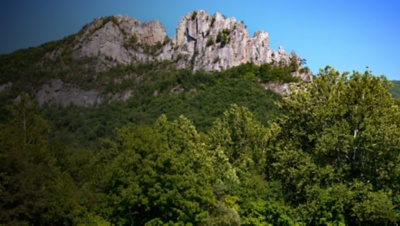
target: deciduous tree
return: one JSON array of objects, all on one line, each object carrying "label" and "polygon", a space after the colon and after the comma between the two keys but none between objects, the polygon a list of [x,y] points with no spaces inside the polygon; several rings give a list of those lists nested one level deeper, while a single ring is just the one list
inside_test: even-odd
[{"label": "deciduous tree", "polygon": [[[357,184],[372,186],[371,190],[348,203],[335,203],[336,212],[330,209],[331,220],[343,218],[339,215],[351,215],[352,211],[359,210],[367,200],[376,200],[375,197],[383,197],[381,192],[392,198],[391,191],[398,191],[400,143],[400,111],[389,93],[390,84],[384,76],[373,76],[368,70],[362,74],[355,71],[350,75],[346,73],[341,74],[329,66],[319,73],[312,83],[303,84],[296,88],[292,87],[292,92],[285,97],[281,105],[286,115],[280,118],[271,126],[270,131],[274,135],[270,140],[271,147],[268,154],[267,172],[270,177],[281,181],[287,202],[294,206],[298,206],[310,201],[316,197],[319,201],[314,202],[328,204],[329,200],[339,200],[340,197],[330,192],[335,185],[339,183],[346,184],[350,192],[357,193],[364,186],[351,186]],[[376,212],[378,208],[369,208],[371,216],[379,214],[379,221],[395,222],[399,216],[395,214],[395,208],[389,205],[384,214]],[[364,221],[377,223],[376,219],[367,219],[360,216],[356,221],[360,223]]]}]

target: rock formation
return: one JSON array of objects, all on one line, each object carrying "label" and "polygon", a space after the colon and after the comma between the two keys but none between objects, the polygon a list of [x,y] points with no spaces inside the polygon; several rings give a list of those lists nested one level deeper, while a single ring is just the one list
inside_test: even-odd
[{"label": "rock formation", "polygon": [[128,91],[121,93],[102,95],[98,91],[94,89],[90,90],[85,90],[80,88],[73,84],[65,83],[59,79],[51,79],[48,83],[43,85],[36,93],[36,98],[40,107],[47,103],[63,107],[74,106],[82,106],[89,107],[98,104],[106,102],[111,102],[117,100],[128,100],[131,96],[131,91]]},{"label": "rock formation", "polygon": [[86,57],[98,57],[106,68],[114,66],[117,64],[128,64],[134,62],[142,62],[154,60],[154,57],[146,51],[145,47],[155,46],[158,43],[162,43],[166,36],[166,31],[159,21],[153,21],[146,23],[141,23],[133,18],[118,15],[116,16],[95,19],[92,23],[84,27],[78,35],[74,48],[73,55],[75,58]]},{"label": "rock formation", "polygon": [[[281,52],[276,52],[268,48],[269,42],[269,37],[268,33],[261,31],[256,32],[252,38],[248,38],[248,32],[245,26],[242,22],[236,22],[235,18],[226,18],[218,13],[211,16],[204,11],[196,11],[185,16],[179,22],[173,44],[177,50],[177,54],[187,55],[186,59],[194,59],[193,64],[194,69],[201,69],[211,71],[225,69],[245,63],[252,62],[258,65],[265,63],[278,62],[284,61],[289,64],[292,55]],[[189,62],[183,62],[186,67]]]},{"label": "rock formation", "polygon": [[11,89],[12,87],[12,83],[10,82],[6,82],[8,83],[2,84],[0,86],[0,93]]},{"label": "rock formation", "polygon": [[172,55],[176,58],[180,54],[184,60],[180,62],[179,66],[188,66],[192,62],[194,70],[201,69],[209,71],[213,71],[230,68],[248,62],[252,62],[258,65],[265,63],[282,62],[288,65],[293,57],[296,63],[300,64],[301,59],[295,55],[286,53],[281,46],[277,52],[269,48],[269,35],[264,31],[257,31],[250,39],[247,30],[243,22],[237,22],[235,18],[227,18],[220,14],[208,15],[204,10],[199,10],[188,14],[181,19],[176,29],[176,34],[171,44],[175,50]]},{"label": "rock formation", "polygon": [[73,106],[71,105],[80,106],[92,106],[98,103],[101,103],[101,99],[97,90],[92,90],[86,91],[74,86],[75,85],[63,83],[60,79],[52,79],[48,84],[44,84],[40,90],[36,94],[36,98],[38,101],[39,106],[49,102],[55,105],[64,107]]},{"label": "rock formation", "polygon": [[[300,66],[301,59],[297,55],[286,53],[282,47],[275,51],[269,48],[269,35],[264,31],[258,31],[254,33],[253,37],[249,38],[248,32],[243,22],[237,22],[235,18],[228,18],[218,13],[209,16],[203,9],[188,14],[181,18],[176,29],[176,34],[172,39],[167,36],[165,29],[158,20],[145,23],[141,23],[135,19],[124,16],[116,16],[96,19],[88,25],[78,34],[77,41],[74,47],[73,56],[77,58],[82,57],[99,57],[101,63],[97,69],[102,70],[120,64],[126,64],[143,62],[168,60],[176,63],[177,68],[191,67],[195,70],[217,71],[239,65],[243,63],[252,62],[258,65],[272,62],[288,64],[294,61]],[[312,79],[311,74],[304,74],[294,73],[306,82]]]},{"label": "rock formation", "polygon": [[[178,68],[191,68],[195,70],[217,71],[230,68],[245,63],[252,62],[257,65],[266,63],[287,64],[296,64],[300,70],[302,60],[295,54],[287,54],[281,46],[277,51],[269,49],[269,34],[264,31],[258,31],[250,38],[244,22],[237,22],[235,18],[228,18],[218,13],[209,16],[203,9],[189,13],[181,18],[176,28],[176,35],[172,38],[168,37],[165,29],[159,21],[153,21],[142,23],[135,19],[121,15],[95,19],[92,23],[85,26],[80,32],[75,35],[71,53],[73,58],[78,59],[86,57],[92,57],[96,58],[95,70],[100,71],[106,70],[120,64],[135,64],[145,62],[153,62],[168,61],[173,63]],[[116,100],[124,100],[132,96],[130,92],[108,95],[102,95],[96,90],[83,90],[76,86],[62,82],[60,79],[53,79],[39,89],[36,94],[39,104],[50,103],[65,107],[70,105],[91,106],[100,103]],[[302,73],[298,70],[292,74],[306,81],[312,81],[312,73]],[[288,85],[281,87],[276,84],[263,86],[278,92],[288,92]],[[53,59],[62,53],[60,49],[47,53],[45,57]],[[0,91],[7,89],[8,84],[0,86]]]}]

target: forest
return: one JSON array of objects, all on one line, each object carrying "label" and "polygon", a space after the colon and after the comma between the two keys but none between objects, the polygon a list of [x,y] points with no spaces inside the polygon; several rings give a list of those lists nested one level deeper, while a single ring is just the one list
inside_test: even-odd
[{"label": "forest", "polygon": [[[185,69],[147,71],[147,79],[135,90],[137,96],[125,102],[119,101],[90,108],[78,107],[62,108],[51,106],[39,108],[32,95],[22,92],[17,101],[8,102],[2,110],[0,129],[0,225],[398,225],[400,221],[400,102],[390,94],[394,85],[383,76],[374,76],[370,71],[342,73],[329,66],[320,70],[311,83],[304,83],[290,76],[291,68],[247,64],[222,72],[195,72]],[[297,82],[290,93],[281,95],[263,89],[259,83],[268,81]],[[147,70],[146,66],[127,66],[116,68],[113,72]],[[171,88],[179,86],[184,92],[170,93]],[[108,90],[121,89],[110,84]],[[157,88],[159,95],[152,95]]]}]

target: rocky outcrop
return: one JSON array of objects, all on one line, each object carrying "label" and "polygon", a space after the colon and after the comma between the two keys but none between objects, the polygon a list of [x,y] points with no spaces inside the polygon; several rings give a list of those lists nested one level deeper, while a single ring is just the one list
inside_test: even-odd
[{"label": "rocky outcrop", "polygon": [[101,99],[99,95],[99,92],[95,90],[91,90],[87,91],[79,88],[71,84],[64,83],[59,79],[52,79],[48,84],[44,84],[38,92],[37,90],[36,96],[39,106],[48,103],[59,106],[66,107],[74,105],[77,106],[92,106],[96,104],[101,103]]},{"label": "rocky outcrop", "polygon": [[148,49],[153,46],[160,46],[166,36],[166,32],[161,23],[157,21],[153,21],[146,23],[140,23],[137,19],[119,15],[110,17],[96,19],[91,23],[83,28],[78,35],[76,43],[73,49],[73,57],[77,58],[86,57],[99,57],[99,67],[96,69],[100,70],[112,67],[118,64],[128,64],[134,62],[140,62],[151,61],[155,59]]},{"label": "rocky outcrop", "polygon": [[[176,32],[173,38],[168,37],[165,29],[161,23],[157,21],[142,23],[135,19],[125,16],[114,16],[96,19],[74,36],[74,41],[70,44],[68,53],[71,53],[73,58],[78,59],[95,57],[95,70],[100,71],[106,70],[120,64],[135,64],[143,62],[153,62],[168,61],[177,68],[191,68],[195,70],[217,71],[227,69],[245,63],[251,62],[257,65],[268,63],[274,63],[278,65],[296,64],[297,71],[292,74],[305,81],[312,81],[312,74],[304,72],[308,70],[301,70],[301,59],[295,54],[287,54],[281,45],[277,50],[269,49],[269,34],[264,31],[256,31],[251,38],[243,22],[237,22],[235,18],[227,18],[219,13],[208,15],[206,11],[200,10],[189,13],[181,18],[176,28]],[[103,95],[96,90],[85,90],[72,84],[65,83],[59,79],[52,79],[38,90],[36,94],[39,105],[48,104],[66,107],[70,105],[81,106],[89,106],[119,100],[126,100],[132,96],[132,91],[127,91],[123,93]],[[279,93],[289,92],[289,84],[264,84],[265,88],[271,89]],[[44,58],[55,59],[65,53],[62,47],[46,54]],[[7,89],[12,84],[2,84],[0,88],[0,92]],[[177,86],[170,93],[177,93],[183,91],[181,87]],[[83,67],[91,67],[94,65],[83,65]]]},{"label": "rocky outcrop", "polygon": [[4,92],[11,89],[12,87],[12,83],[10,82],[6,82],[8,83],[2,84],[0,86],[0,93]]},{"label": "rocky outcrop", "polygon": [[93,89],[89,90],[85,90],[77,86],[72,84],[66,83],[59,79],[51,79],[48,83],[43,85],[36,93],[36,98],[38,102],[39,106],[44,106],[42,105],[47,104],[64,107],[73,106],[81,106],[88,107],[93,106],[97,104],[104,103],[109,103],[113,101],[120,100],[126,101],[132,96],[132,92],[128,90],[128,91],[121,93],[102,95],[97,90]]},{"label": "rocky outcrop", "polygon": [[299,84],[297,83],[282,83],[274,82],[271,82],[267,83],[261,83],[261,85],[265,88],[263,89],[268,89],[280,94],[286,94],[290,93],[290,87],[292,86],[296,86]]},{"label": "rocky outcrop", "polygon": [[[80,31],[72,53],[75,58],[84,57],[96,57],[100,59],[97,69],[101,70],[109,68],[118,64],[127,64],[154,61],[161,61],[168,60],[175,63],[177,68],[190,67],[196,70],[216,71],[236,66],[243,63],[252,62],[258,65],[265,63],[282,63],[287,64],[295,62],[300,66],[301,59],[296,54],[287,54],[282,46],[276,51],[269,48],[269,34],[264,31],[257,31],[250,39],[244,22],[237,22],[235,18],[228,18],[218,13],[209,16],[203,9],[188,14],[181,18],[176,29],[176,34],[172,39],[167,36],[165,29],[160,22],[154,21],[142,23],[135,19],[124,16],[116,16],[96,19]],[[310,79],[312,76],[301,73],[293,74],[303,79]]]}]

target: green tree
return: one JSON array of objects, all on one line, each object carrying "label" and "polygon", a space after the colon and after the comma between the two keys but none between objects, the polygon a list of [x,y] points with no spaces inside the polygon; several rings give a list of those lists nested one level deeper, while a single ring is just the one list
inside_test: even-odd
[{"label": "green tree", "polygon": [[221,147],[230,164],[243,176],[247,173],[260,173],[264,171],[265,160],[265,156],[264,156],[267,138],[266,130],[264,127],[253,115],[246,107],[240,107],[235,104],[232,104],[229,110],[226,110],[221,118],[216,119],[209,133],[209,139],[210,148],[217,151]]},{"label": "green tree", "polygon": [[109,216],[110,220],[117,224],[144,225],[156,225],[165,223],[199,223],[205,221],[208,215],[208,209],[214,201],[211,184],[213,173],[211,166],[211,160],[207,155],[205,144],[201,143],[200,137],[190,121],[182,117],[173,122],[168,122],[165,116],[161,116],[153,126],[126,126],[117,130],[116,146],[120,153],[111,164],[108,185],[106,190],[109,195],[109,206],[112,210]]},{"label": "green tree", "polygon": [[[217,160],[214,164],[215,174],[217,179],[215,192],[218,199],[217,208],[212,212],[212,216],[217,215],[217,219],[224,219],[232,215],[236,210],[240,215],[240,223],[243,225],[294,225],[293,220],[288,215],[288,210],[283,207],[279,202],[280,194],[277,183],[265,180],[264,174],[267,142],[269,135],[264,127],[253,115],[246,107],[240,107],[233,103],[230,108],[224,112],[222,117],[216,120],[208,134],[208,144],[210,147],[210,155]],[[229,211],[220,211],[217,209],[222,207]]]},{"label": "green tree", "polygon": [[[365,202],[365,198],[380,197],[382,192],[392,197],[390,190],[398,191],[399,169],[398,161],[400,153],[400,125],[399,108],[389,93],[390,84],[384,76],[372,76],[368,71],[362,74],[355,71],[349,76],[348,72],[342,74],[328,66],[309,84],[303,84],[297,88],[293,88],[291,93],[286,96],[280,106],[286,114],[270,126],[270,133],[274,135],[270,138],[270,149],[267,156],[267,173],[271,179],[281,180],[286,202],[294,206],[300,206],[317,197],[316,203],[329,203],[333,200],[341,200],[338,194],[330,192],[334,186],[343,182],[351,193],[350,197],[354,197],[350,203],[334,201],[334,209],[328,210],[331,222],[341,218],[351,219],[352,212],[358,209],[359,204]],[[380,220],[393,223],[400,218],[395,213],[394,207],[389,205],[385,214],[379,214]],[[379,208],[369,208],[371,217],[367,219],[359,217],[353,221],[359,224],[363,222],[379,222],[371,218]],[[356,197],[355,195],[367,185],[372,187],[373,194]],[[307,222],[313,222],[322,216],[317,216]],[[315,212],[320,212],[319,206]],[[355,184],[363,186],[351,186]]]},{"label": "green tree", "polygon": [[78,224],[78,215],[84,211],[72,195],[73,190],[73,184],[67,174],[62,176],[56,164],[56,160],[51,153],[48,137],[49,128],[45,120],[36,114],[36,103],[25,94],[21,94],[19,99],[11,106],[6,107],[11,113],[11,117],[9,121],[0,125],[0,153],[3,157],[0,161],[0,172],[6,176],[6,180],[2,182],[3,186],[0,196],[0,224],[16,225],[21,224],[35,224],[39,225],[58,224]]}]

